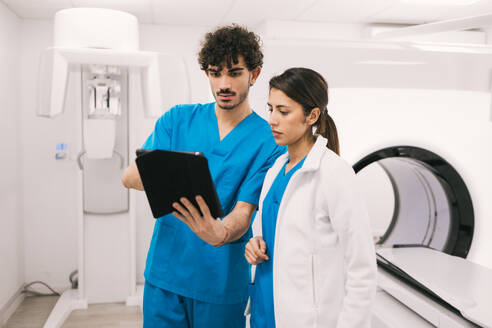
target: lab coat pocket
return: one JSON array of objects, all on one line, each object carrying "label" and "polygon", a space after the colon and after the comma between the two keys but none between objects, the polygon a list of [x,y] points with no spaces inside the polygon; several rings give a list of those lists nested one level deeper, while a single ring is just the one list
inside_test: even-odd
[{"label": "lab coat pocket", "polygon": [[312,303],[315,307],[316,303],[316,288],[315,269],[315,255],[313,254],[311,254],[309,264],[311,284],[311,291]]},{"label": "lab coat pocket", "polygon": [[336,247],[319,248],[314,258],[314,283],[316,290],[316,302],[319,307],[337,309],[341,306],[341,302],[343,298],[345,287],[345,274],[344,255],[340,248]]},{"label": "lab coat pocket", "polygon": [[319,287],[317,283],[316,275],[316,271],[318,268],[317,258],[316,254],[311,254],[310,259],[311,282],[312,300],[312,312],[313,328],[319,327],[318,326],[319,321],[318,310],[319,312],[317,296],[319,289]]}]

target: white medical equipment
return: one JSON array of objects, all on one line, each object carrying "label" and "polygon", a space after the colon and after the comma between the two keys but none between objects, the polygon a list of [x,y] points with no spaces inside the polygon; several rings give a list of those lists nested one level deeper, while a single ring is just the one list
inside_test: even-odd
[{"label": "white medical equipment", "polygon": [[78,289],[69,290],[63,293],[45,324],[47,328],[60,327],[73,309],[85,308],[91,303],[126,302],[128,306],[141,303],[142,290],[136,286],[135,204],[134,195],[122,186],[121,177],[123,171],[132,159],[134,149],[132,111],[139,111],[137,99],[142,95],[146,117],[158,117],[172,104],[188,101],[188,87],[183,59],[174,56],[150,52],[139,51],[138,20],[132,15],[117,10],[87,8],[63,9],[54,16],[54,47],[46,49],[41,55],[38,86],[38,115],[52,118],[66,111],[76,111],[80,138],[77,160],[80,169],[78,176],[78,227],[79,244],[78,259]]}]

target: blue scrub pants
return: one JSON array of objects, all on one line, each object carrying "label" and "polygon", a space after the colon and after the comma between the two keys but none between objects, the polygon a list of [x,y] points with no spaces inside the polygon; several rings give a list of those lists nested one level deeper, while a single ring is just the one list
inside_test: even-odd
[{"label": "blue scrub pants", "polygon": [[246,306],[246,302],[237,304],[212,304],[181,296],[159,288],[147,282],[144,287],[143,308],[143,328],[157,328],[161,327],[176,328],[245,328],[245,320],[244,311]]}]

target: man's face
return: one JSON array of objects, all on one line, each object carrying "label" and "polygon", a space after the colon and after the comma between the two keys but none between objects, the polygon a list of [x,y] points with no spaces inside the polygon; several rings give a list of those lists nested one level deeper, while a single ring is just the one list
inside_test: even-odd
[{"label": "man's face", "polygon": [[233,110],[242,103],[247,98],[250,86],[256,79],[259,73],[259,68],[256,69],[250,72],[247,67],[242,56],[238,56],[238,64],[231,63],[231,68],[227,67],[227,63],[225,62],[218,66],[209,66],[206,72],[209,79],[213,95],[219,107],[225,110]]}]

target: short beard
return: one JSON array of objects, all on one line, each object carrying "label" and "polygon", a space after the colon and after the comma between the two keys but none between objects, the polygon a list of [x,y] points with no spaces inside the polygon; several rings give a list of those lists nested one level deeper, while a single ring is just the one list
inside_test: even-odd
[{"label": "short beard", "polygon": [[240,94],[240,97],[238,103],[234,104],[226,105],[220,105],[218,101],[217,103],[218,107],[224,110],[232,110],[234,109],[244,102],[244,101],[247,97],[249,92],[249,88],[248,87],[248,92],[244,93],[245,94]]}]

